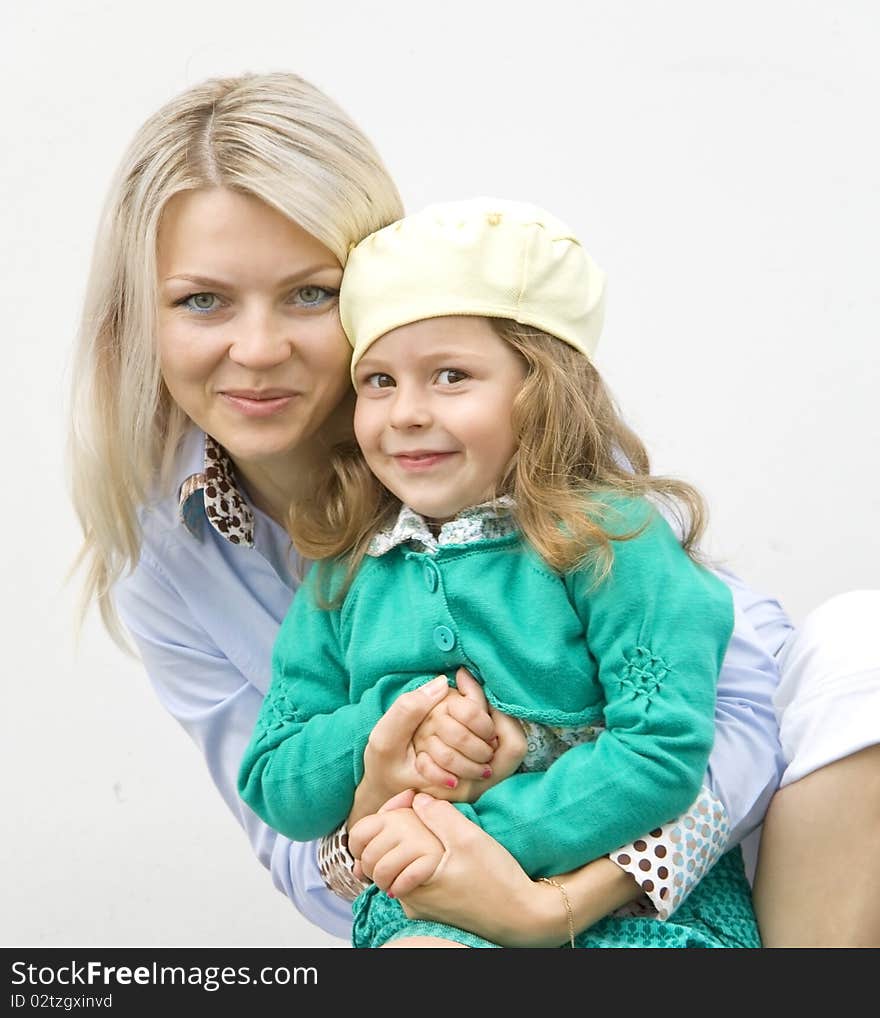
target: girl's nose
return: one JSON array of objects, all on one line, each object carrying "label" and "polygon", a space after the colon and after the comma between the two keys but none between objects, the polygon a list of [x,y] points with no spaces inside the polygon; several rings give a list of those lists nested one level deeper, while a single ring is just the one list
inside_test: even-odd
[{"label": "girl's nose", "polygon": [[428,426],[431,419],[430,412],[426,400],[417,387],[398,384],[394,395],[390,412],[389,422],[392,427],[399,429]]}]

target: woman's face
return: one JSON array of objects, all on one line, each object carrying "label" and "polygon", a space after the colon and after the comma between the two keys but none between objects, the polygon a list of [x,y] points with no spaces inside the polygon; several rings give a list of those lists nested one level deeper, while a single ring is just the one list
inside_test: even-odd
[{"label": "woman's face", "polygon": [[343,269],[331,251],[293,222],[253,196],[222,188],[182,192],[169,201],[163,213],[158,236],[159,356],[164,381],[173,399],[198,426],[215,438],[240,466],[282,467],[304,450],[303,444],[318,431],[349,388],[348,368],[351,351],[338,318],[337,298]]}]

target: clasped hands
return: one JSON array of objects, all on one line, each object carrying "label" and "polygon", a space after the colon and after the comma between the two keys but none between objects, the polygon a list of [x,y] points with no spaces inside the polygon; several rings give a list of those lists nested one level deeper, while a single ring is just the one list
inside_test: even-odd
[{"label": "clasped hands", "polygon": [[[520,723],[489,705],[479,684],[465,667],[456,672],[456,687],[450,687],[444,675],[398,698],[373,729],[364,756],[365,769],[349,819],[349,848],[356,860],[356,872],[369,878],[392,897],[403,897],[437,879],[450,857],[451,841],[469,839],[480,830],[447,803],[476,801],[483,792],[516,771],[526,753],[526,740]],[[418,907],[402,903],[412,918],[418,917]]]}]

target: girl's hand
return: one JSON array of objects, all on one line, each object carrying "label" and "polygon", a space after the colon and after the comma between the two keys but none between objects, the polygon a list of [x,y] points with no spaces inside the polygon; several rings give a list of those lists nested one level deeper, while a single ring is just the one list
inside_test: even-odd
[{"label": "girl's hand", "polygon": [[[416,886],[397,894],[408,918],[432,920],[470,930],[491,941],[506,946],[555,946],[559,939],[544,936],[545,886],[534,883],[509,853],[497,842],[448,803],[423,794],[409,797],[413,806],[407,811],[424,826],[424,834],[430,834],[441,846],[441,856],[430,877]],[[348,838],[353,854],[373,848],[363,836],[369,828],[357,826],[358,838]],[[560,904],[548,895],[550,911]],[[432,846],[430,863],[425,865],[426,871],[435,859]],[[411,825],[407,837],[415,837]]]},{"label": "girl's hand", "polygon": [[355,875],[359,877],[365,876],[394,898],[407,894],[433,877],[444,853],[443,845],[410,808],[415,792],[410,789],[394,797],[385,804],[378,813],[362,818],[349,832],[349,848],[356,860]]},{"label": "girl's hand", "polygon": [[460,802],[474,802],[486,790],[516,771],[524,758],[527,748],[526,740],[519,722],[489,706],[481,686],[466,668],[460,667],[456,674],[456,688],[450,689],[445,698],[432,709],[413,735],[413,747],[416,753],[416,766],[424,781],[418,788],[438,798]]},{"label": "girl's hand", "polygon": [[[445,783],[435,783],[425,778],[416,763],[417,755],[413,742],[416,731],[434,709],[451,694],[464,700],[464,695],[449,688],[446,676],[439,676],[430,682],[397,698],[373,728],[364,755],[364,775],[356,791],[348,822],[349,830],[364,816],[376,813],[389,799],[405,789],[425,791],[436,797],[457,801],[473,802],[487,789],[514,772],[522,761],[527,748],[525,737],[519,722],[490,708],[490,716],[498,741],[489,778],[465,779],[449,778]],[[482,691],[475,679],[464,669],[459,669],[458,677],[468,691],[468,699],[476,699],[475,690],[468,686],[469,681],[482,698]]]},{"label": "girl's hand", "polygon": [[491,762],[498,744],[494,722],[483,689],[466,668],[460,667],[456,674],[456,684],[419,725],[413,736],[413,746],[416,753],[416,766],[428,786],[456,788],[459,779],[477,780],[490,778],[492,771]]}]

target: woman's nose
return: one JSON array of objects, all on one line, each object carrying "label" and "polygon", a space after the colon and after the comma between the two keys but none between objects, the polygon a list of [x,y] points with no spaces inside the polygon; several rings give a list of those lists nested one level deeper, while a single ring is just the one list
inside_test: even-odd
[{"label": "woman's nose", "polygon": [[231,326],[232,336],[229,348],[229,356],[235,363],[253,370],[265,370],[280,365],[290,358],[294,344],[294,340],[291,334],[292,325],[290,321],[281,319],[267,313],[254,313],[237,319]]}]

